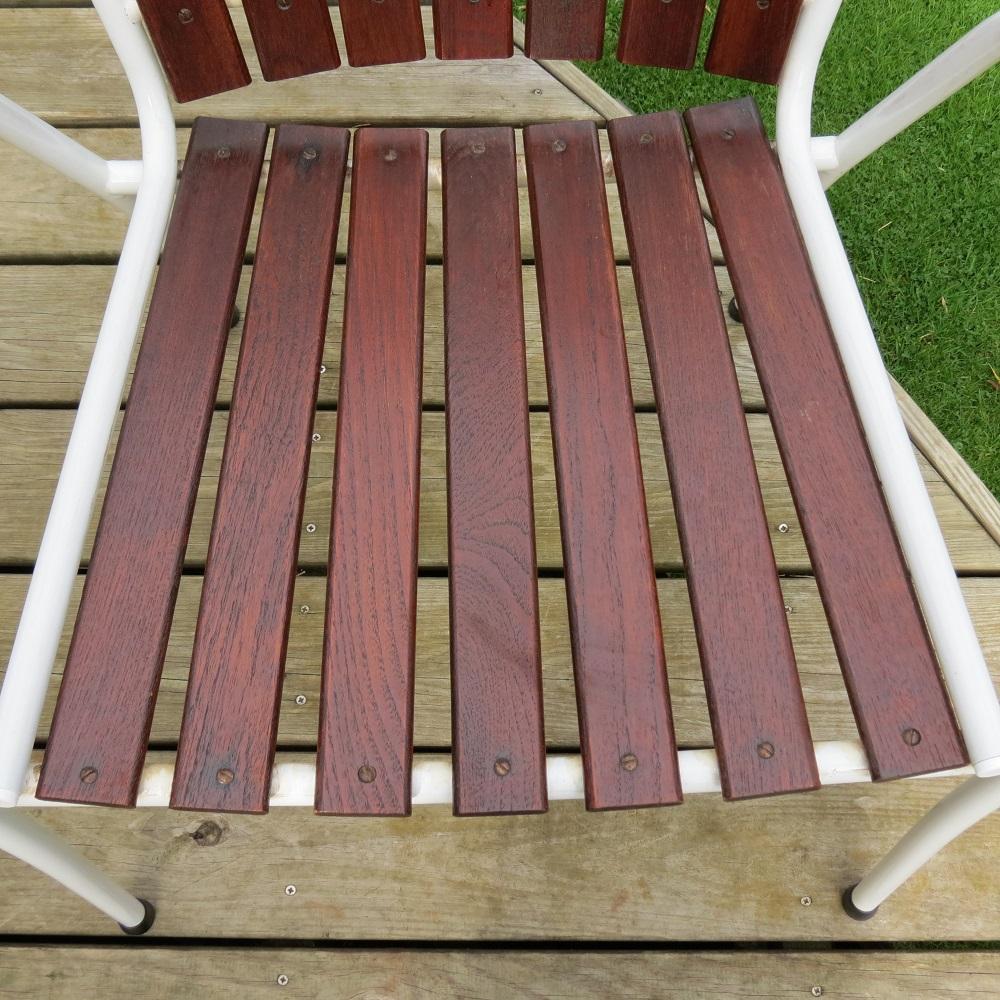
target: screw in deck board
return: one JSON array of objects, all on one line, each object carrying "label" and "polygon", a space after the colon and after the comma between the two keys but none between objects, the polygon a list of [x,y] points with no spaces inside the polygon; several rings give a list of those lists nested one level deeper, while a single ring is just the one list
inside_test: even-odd
[{"label": "screw in deck board", "polygon": [[620,762],[622,768],[629,772],[635,771],[638,766],[638,757],[633,753],[626,753],[621,757]]},{"label": "screw in deck board", "polygon": [[511,763],[509,759],[505,758],[498,758],[494,764],[494,770],[497,775],[503,777],[510,773],[511,767]]},{"label": "screw in deck board", "polygon": [[193,18],[193,14],[191,10],[187,8],[181,8],[178,12],[178,19],[183,24],[188,24],[192,22]]},{"label": "screw in deck board", "polygon": [[302,706],[307,703],[307,698],[304,694],[300,694],[295,697],[295,701],[296,705]]},{"label": "screw in deck board", "polygon": [[284,889],[286,896],[294,896],[298,890],[294,884],[287,884]]},{"label": "screw in deck board", "polygon": [[800,898],[800,904],[805,907],[811,906],[812,900],[810,896],[805,895]]},{"label": "screw in deck board", "polygon": [[222,768],[217,771],[216,778],[217,782],[221,785],[227,785],[231,784],[235,776],[233,770],[226,768]]},{"label": "screw in deck board", "polygon": [[98,772],[96,768],[88,766],[81,769],[79,776],[81,781],[86,784],[92,784],[97,780]]},{"label": "screw in deck board", "polygon": [[760,758],[765,759],[769,759],[773,757],[775,753],[775,749],[773,743],[764,741],[757,745],[757,753]]},{"label": "screw in deck board", "polygon": [[284,986],[288,985],[289,981],[289,977],[285,974],[279,974],[276,979],[276,983],[280,986]]},{"label": "screw in deck board", "polygon": [[909,746],[914,747],[920,744],[922,740],[922,735],[919,730],[912,728],[903,729],[902,737],[905,743]]},{"label": "screw in deck board", "polygon": [[363,783],[370,783],[374,782],[377,773],[375,768],[370,765],[364,764],[358,770],[358,778]]}]

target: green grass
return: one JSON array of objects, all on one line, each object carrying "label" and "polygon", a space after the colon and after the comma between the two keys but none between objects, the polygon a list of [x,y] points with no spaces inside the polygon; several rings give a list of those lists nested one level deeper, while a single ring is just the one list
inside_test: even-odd
[{"label": "green grass", "polygon": [[[831,202],[890,370],[995,493],[1000,496],[1000,391],[993,383],[1000,368],[1000,218],[1000,68],[994,68],[842,178],[830,191]],[[970,28],[996,10],[995,0],[965,0],[957,4],[934,0],[846,0],[826,50],[816,88],[814,134],[832,134],[842,129]],[[621,0],[611,0],[605,59],[580,68],[636,112],[688,107],[753,93],[773,134],[775,89],[711,76],[700,70],[685,72],[622,66],[615,59]]]}]

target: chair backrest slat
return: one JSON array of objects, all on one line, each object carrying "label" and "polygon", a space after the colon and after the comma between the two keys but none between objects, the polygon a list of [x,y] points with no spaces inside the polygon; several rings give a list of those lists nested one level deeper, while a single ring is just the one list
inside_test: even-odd
[{"label": "chair backrest slat", "polygon": [[563,548],[587,802],[590,809],[626,808],[679,802],[681,795],[656,585],[600,149],[595,125],[587,122],[529,126],[524,133]]},{"label": "chair backrest slat", "polygon": [[455,812],[461,814],[544,811],[547,806],[539,625],[521,270],[520,229],[514,135],[510,128],[448,129],[442,135],[444,223],[444,279],[447,418],[449,565],[453,733],[455,764]]},{"label": "chair backrest slat", "polygon": [[387,64],[421,60],[427,55],[419,0],[383,0],[376,2],[369,0],[340,0],[339,6],[348,60],[353,67]]},{"label": "chair backrest slat", "polygon": [[606,0],[527,0],[525,53],[532,59],[571,59],[596,60],[602,56],[605,28]]},{"label": "chair backrest slat", "polygon": [[689,110],[685,117],[796,506],[874,779],[908,776],[960,766],[966,758],[919,607],[899,547],[832,334],[814,282],[776,158],[768,142],[755,103],[750,98]]},{"label": "chair backrest slat", "polygon": [[440,59],[489,59],[510,57],[513,53],[513,12],[511,0],[478,0],[474,4],[468,0],[433,0],[433,17],[436,55]]},{"label": "chair backrest slat", "polygon": [[683,127],[676,111],[617,119],[608,126],[684,560],[724,793],[728,799],[816,789],[819,777],[745,415]]},{"label": "chair backrest slat", "polygon": [[126,806],[135,802],[210,425],[267,137],[265,125],[199,118],[192,132],[89,566],[38,791],[43,798]]},{"label": "chair backrest slat", "polygon": [[282,124],[276,131],[232,400],[172,788],[171,805],[175,808],[261,813],[267,810],[306,482],[349,139],[347,129]]},{"label": "chair backrest slat", "polygon": [[770,84],[777,84],[803,0],[720,0],[719,7],[705,63],[705,69],[711,73]]},{"label": "chair backrest slat", "polygon": [[186,5],[184,0],[175,5],[156,0],[138,0],[138,6],[176,100],[181,103],[246,86],[251,82],[251,77],[226,4],[225,0],[199,0]]},{"label": "chair backrest slat", "polygon": [[423,130],[362,128],[355,134],[332,517],[317,768],[316,808],[319,813],[363,815],[405,815],[410,813],[417,575],[428,136]]},{"label": "chair backrest slat", "polygon": [[670,4],[659,0],[625,0],[622,17],[617,56],[622,63],[680,69],[689,69],[694,66],[705,9],[705,0],[674,0]]},{"label": "chair backrest slat", "polygon": [[242,0],[264,79],[270,81],[287,79],[333,69],[341,65],[327,0]]}]

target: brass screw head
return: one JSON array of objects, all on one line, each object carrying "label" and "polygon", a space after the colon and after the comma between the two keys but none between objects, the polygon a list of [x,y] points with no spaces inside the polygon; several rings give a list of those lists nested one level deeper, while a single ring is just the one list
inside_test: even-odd
[{"label": "brass screw head", "polygon": [[629,772],[635,771],[638,766],[638,759],[634,753],[625,753],[620,760],[620,764],[623,769]]},{"label": "brass screw head", "polygon": [[225,786],[231,784],[235,776],[233,771],[227,767],[217,770],[216,779],[219,784]]},{"label": "brass screw head", "polygon": [[509,759],[503,758],[498,758],[494,764],[494,770],[497,775],[502,777],[508,775],[511,769],[511,763]]},{"label": "brass screw head", "polygon": [[774,745],[770,742],[765,741],[759,743],[756,748],[758,756],[763,759],[769,759],[773,757],[775,753]]}]

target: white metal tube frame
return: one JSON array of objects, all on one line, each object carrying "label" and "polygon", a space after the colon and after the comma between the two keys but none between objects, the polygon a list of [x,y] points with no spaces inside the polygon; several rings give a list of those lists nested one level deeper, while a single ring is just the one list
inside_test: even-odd
[{"label": "white metal tube frame", "polygon": [[[811,138],[812,92],[818,61],[842,0],[805,0],[779,87],[777,146],[792,202],[929,628],[977,775],[932,810],[844,901],[853,916],[868,914],[945,843],[1000,805],[1000,780],[987,777],[1000,774],[1000,706],[954,574],[823,188],[996,60],[997,17],[990,18],[838,137]],[[0,96],[0,135],[123,209],[135,192],[135,203],[0,696],[0,806],[52,807],[33,796],[36,776],[30,758],[106,450],[123,389],[144,303],[166,227],[176,179],[177,155],[174,124],[161,69],[141,27],[134,3],[123,0],[93,0],[126,74],[139,110],[143,162],[105,161],[10,101]],[[0,847],[42,870],[135,933],[149,928],[152,908],[117,886],[67,844],[22,815],[0,812]],[[863,750],[857,741],[815,744],[823,784],[871,780]],[[271,806],[312,805],[315,765],[279,760],[272,785]],[[451,760],[432,758],[414,762],[413,796],[415,805],[451,803]],[[682,785],[687,794],[719,791],[718,763],[714,750],[680,754]],[[551,799],[583,798],[582,764],[578,756],[550,756],[547,768]],[[173,767],[153,764],[144,769],[138,805],[166,806]]]}]

